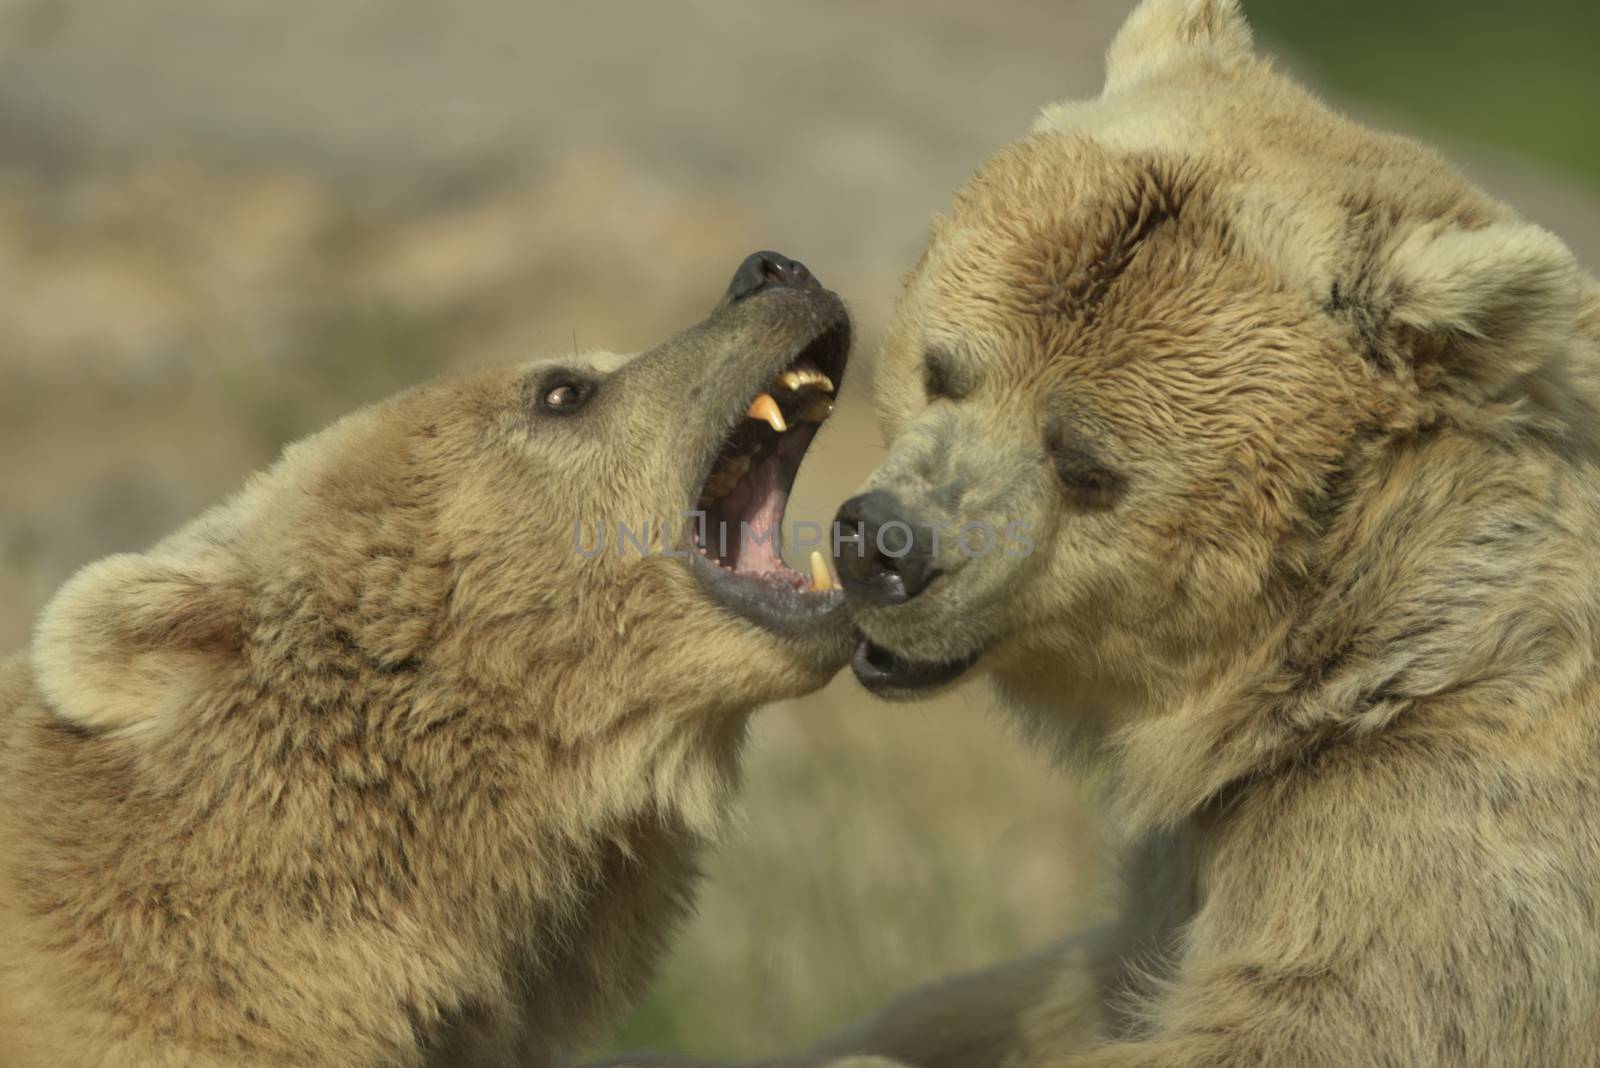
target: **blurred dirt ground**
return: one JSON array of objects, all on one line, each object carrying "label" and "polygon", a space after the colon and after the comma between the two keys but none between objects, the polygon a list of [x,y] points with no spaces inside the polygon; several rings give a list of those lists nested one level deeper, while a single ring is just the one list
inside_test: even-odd
[{"label": "blurred dirt ground", "polygon": [[[790,518],[824,521],[880,455],[865,396],[871,353],[932,214],[983,156],[1025,129],[1040,103],[1097,88],[1102,49],[1128,6],[1124,0],[822,0],[780,7],[715,0],[546,4],[491,0],[444,6],[420,0],[122,0],[0,0],[0,650],[22,646],[35,611],[74,568],[105,553],[147,546],[269,461],[281,445],[361,403],[449,368],[577,348],[637,349],[702,315],[746,252],[772,247],[802,259],[853,303],[861,340],[840,409],[804,470]],[[921,707],[869,703],[846,677],[813,698],[776,707],[757,719],[742,834],[714,858],[703,904],[651,998],[612,1041],[731,1056],[769,1053],[804,1043],[909,983],[1035,945],[1091,914],[1099,881],[1096,826],[1078,786],[1017,744],[976,687]],[[1478,160],[1476,174],[1569,239],[1592,267],[1600,246],[1600,216],[1590,199],[1511,162]]]}]

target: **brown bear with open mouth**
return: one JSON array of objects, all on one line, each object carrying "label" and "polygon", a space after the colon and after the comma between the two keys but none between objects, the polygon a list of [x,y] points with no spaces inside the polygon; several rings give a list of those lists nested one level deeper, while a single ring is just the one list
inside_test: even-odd
[{"label": "brown bear with open mouth", "polygon": [[736,786],[747,717],[760,704],[818,689],[847,661],[851,631],[825,561],[808,578],[785,568],[770,539],[803,456],[842,378],[851,334],[844,305],[800,264],[772,252],[750,256],[708,319],[637,357],[602,353],[439,380],[352,415],[290,449],[237,495],[146,552],[105,558],[74,577],[41,615],[31,653],[0,662],[0,1055],[5,1068],[546,1065],[638,993],[673,926],[691,905],[697,851],[716,836]]}]

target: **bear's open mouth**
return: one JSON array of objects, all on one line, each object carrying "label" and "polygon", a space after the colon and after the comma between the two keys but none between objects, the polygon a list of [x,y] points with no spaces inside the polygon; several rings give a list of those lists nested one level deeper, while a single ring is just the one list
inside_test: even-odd
[{"label": "bear's open mouth", "polygon": [[741,416],[723,442],[696,495],[689,532],[700,565],[707,563],[717,592],[748,613],[759,604],[761,621],[770,624],[774,613],[800,614],[842,598],[831,564],[831,547],[825,540],[810,552],[808,575],[788,567],[781,555],[785,507],[803,459],[820,426],[832,412],[847,359],[849,343],[848,319],[841,319],[825,328],[774,374],[753,383]]}]

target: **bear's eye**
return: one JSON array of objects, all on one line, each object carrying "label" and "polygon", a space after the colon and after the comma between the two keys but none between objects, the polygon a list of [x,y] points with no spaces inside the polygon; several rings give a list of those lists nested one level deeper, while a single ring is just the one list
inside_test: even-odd
[{"label": "bear's eye", "polygon": [[556,375],[543,381],[539,387],[539,407],[544,411],[557,414],[569,414],[578,410],[589,401],[594,391],[592,382],[570,376]]},{"label": "bear's eye", "polygon": [[1094,509],[1108,508],[1120,497],[1125,487],[1125,479],[1099,459],[1092,447],[1080,440],[1052,441],[1051,452],[1056,473],[1070,501],[1080,507]]},{"label": "bear's eye", "polygon": [[547,407],[554,409],[563,409],[576,407],[581,401],[581,395],[579,390],[575,385],[563,384],[553,388],[545,395],[545,403]]}]

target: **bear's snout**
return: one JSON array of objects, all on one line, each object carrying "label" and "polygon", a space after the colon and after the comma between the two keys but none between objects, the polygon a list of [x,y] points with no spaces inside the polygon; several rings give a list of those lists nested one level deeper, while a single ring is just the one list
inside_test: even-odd
[{"label": "bear's snout", "polygon": [[876,490],[847,499],[837,512],[834,524],[834,536],[839,548],[838,563],[841,581],[848,595],[874,605],[890,606],[908,601],[923,592],[941,572],[937,560],[936,526],[908,509],[896,496],[884,490]]}]

